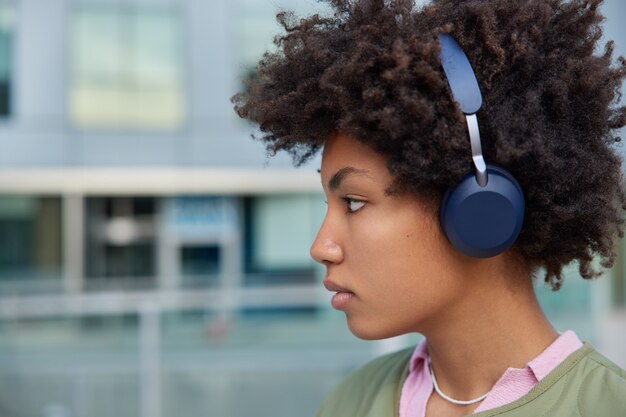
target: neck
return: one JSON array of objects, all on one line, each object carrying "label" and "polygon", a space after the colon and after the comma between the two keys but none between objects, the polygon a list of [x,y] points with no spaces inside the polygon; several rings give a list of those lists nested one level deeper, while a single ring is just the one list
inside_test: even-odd
[{"label": "neck", "polygon": [[558,334],[546,318],[537,300],[530,277],[520,277],[513,286],[511,277],[499,276],[495,274],[485,274],[483,279],[491,281],[476,284],[463,296],[462,300],[456,300],[453,306],[438,314],[432,326],[426,326],[422,333],[426,336],[433,369],[440,388],[446,395],[459,400],[469,400],[487,393],[509,367],[522,368],[557,339]]}]

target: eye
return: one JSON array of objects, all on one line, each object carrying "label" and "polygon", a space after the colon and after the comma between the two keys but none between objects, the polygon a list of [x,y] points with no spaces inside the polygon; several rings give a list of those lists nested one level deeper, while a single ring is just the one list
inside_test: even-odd
[{"label": "eye", "polygon": [[354,213],[360,209],[365,205],[365,201],[354,199],[347,197],[342,197],[342,199],[347,205],[349,214],[350,213]]},{"label": "eye", "polygon": [[[342,199],[346,204],[348,208],[348,213],[350,214],[354,213],[364,206],[365,205],[365,201],[354,199],[347,197],[343,197]],[[324,204],[328,205],[328,201],[324,200]]]}]

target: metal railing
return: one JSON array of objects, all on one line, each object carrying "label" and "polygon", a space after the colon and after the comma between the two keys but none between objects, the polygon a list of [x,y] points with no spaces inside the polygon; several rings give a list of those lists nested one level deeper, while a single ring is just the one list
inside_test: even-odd
[{"label": "metal railing", "polygon": [[[94,316],[107,317],[125,315],[137,315],[138,355],[137,369],[139,417],[161,417],[165,414],[162,405],[163,374],[162,339],[162,316],[166,313],[203,310],[210,311],[215,317],[209,330],[216,336],[232,322],[235,312],[245,309],[299,308],[303,307],[328,309],[330,294],[317,284],[262,287],[224,288],[193,290],[168,290],[128,291],[98,293],[54,294],[0,297],[0,320],[5,322],[46,319],[50,317],[76,319]],[[370,356],[406,346],[408,339],[400,337],[371,344]]]}]

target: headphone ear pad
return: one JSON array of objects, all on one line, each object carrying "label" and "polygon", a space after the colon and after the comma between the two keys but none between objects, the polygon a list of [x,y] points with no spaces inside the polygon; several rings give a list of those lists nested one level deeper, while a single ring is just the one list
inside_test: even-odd
[{"label": "headphone ear pad", "polygon": [[523,192],[519,184],[511,174],[503,168],[488,162],[487,167],[488,183],[484,188],[479,185],[473,172],[468,174],[453,188],[446,192],[442,200],[440,215],[440,221],[445,234],[453,246],[467,255],[479,258],[486,258],[498,255],[513,245],[521,230],[524,218],[525,202]]}]

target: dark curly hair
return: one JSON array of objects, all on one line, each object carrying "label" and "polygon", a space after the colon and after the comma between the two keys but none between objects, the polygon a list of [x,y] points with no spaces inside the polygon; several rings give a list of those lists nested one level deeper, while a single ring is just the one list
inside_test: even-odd
[{"label": "dark curly hair", "polygon": [[626,106],[620,108],[621,85],[626,73],[626,60],[622,56],[614,66],[612,40],[599,55],[595,50],[602,33],[599,0],[467,0],[435,0],[420,8],[411,0],[329,0],[334,12],[327,16],[314,15],[301,19],[282,11],[276,17],[286,32],[275,37],[277,52],[266,52],[258,65],[256,76],[246,79],[246,90],[231,97],[238,115],[258,124],[270,155],[285,149],[292,157],[297,167],[316,154],[329,136],[341,130],[388,157],[388,169],[394,180],[391,193],[402,191],[423,195],[430,191],[439,196],[473,169],[467,129],[462,113],[454,101],[440,65],[437,32],[452,33],[471,60],[483,94],[483,107],[478,113],[485,159],[505,167],[519,180],[526,197],[525,224],[513,248],[533,269],[545,267],[545,280],[555,292],[561,287],[563,266],[578,260],[581,277],[589,280],[601,274],[592,263],[598,255],[602,268],[612,267],[616,256],[616,236],[623,237],[624,212],[626,205],[620,159],[615,149],[617,130],[626,124]]}]

